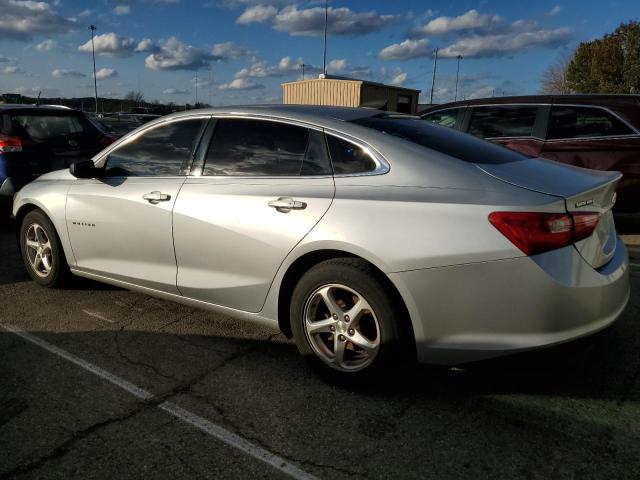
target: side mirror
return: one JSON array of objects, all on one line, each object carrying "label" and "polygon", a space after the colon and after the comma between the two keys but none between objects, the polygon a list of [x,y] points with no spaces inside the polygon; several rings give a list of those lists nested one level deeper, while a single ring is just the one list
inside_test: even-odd
[{"label": "side mirror", "polygon": [[87,179],[94,178],[98,177],[101,171],[100,169],[96,168],[94,163],[90,160],[86,160],[84,161],[76,162],[72,164],[69,168],[70,173],[77,178],[82,178]]}]

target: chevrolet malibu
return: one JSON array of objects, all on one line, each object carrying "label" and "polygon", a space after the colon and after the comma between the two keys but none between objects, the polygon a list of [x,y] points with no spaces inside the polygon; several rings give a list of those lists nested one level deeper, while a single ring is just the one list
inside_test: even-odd
[{"label": "chevrolet malibu", "polygon": [[480,139],[411,117],[364,109],[304,106],[258,106],[192,111],[158,119],[125,136],[88,161],[40,177],[17,193],[13,206],[24,264],[33,280],[44,287],[59,287],[70,273],[274,327],[294,338],[300,352],[321,372],[337,380],[356,380],[395,371],[412,361],[452,365],[552,345],[589,335],[608,326],[621,314],[629,298],[629,271],[627,251],[616,233],[611,210],[620,173],[595,171],[528,157]]}]

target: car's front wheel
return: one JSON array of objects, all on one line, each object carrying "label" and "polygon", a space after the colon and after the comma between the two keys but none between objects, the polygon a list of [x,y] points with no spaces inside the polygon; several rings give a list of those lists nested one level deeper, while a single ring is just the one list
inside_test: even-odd
[{"label": "car's front wheel", "polygon": [[33,210],[26,215],[21,224],[20,231],[20,246],[24,263],[31,278],[41,286],[52,288],[59,286],[68,278],[68,268],[57,233],[50,219],[41,210]]},{"label": "car's front wheel", "polygon": [[300,353],[309,360],[312,366],[333,380],[348,382],[366,380],[391,371],[407,360],[407,348],[403,348],[403,320],[401,311],[379,278],[379,274],[365,261],[353,258],[339,258],[323,262],[310,269],[300,280],[293,293],[290,313],[292,332]]}]

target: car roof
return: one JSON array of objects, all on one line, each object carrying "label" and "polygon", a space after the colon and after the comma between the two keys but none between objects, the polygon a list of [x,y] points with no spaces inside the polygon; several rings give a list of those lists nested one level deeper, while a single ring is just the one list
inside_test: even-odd
[{"label": "car roof", "polygon": [[512,96],[481,98],[446,103],[437,105],[432,105],[419,113],[422,114],[446,108],[480,105],[525,104],[556,104],[595,105],[608,106],[615,105],[636,106],[640,105],[640,95],[608,94],[569,94],[567,95],[544,95]]},{"label": "car roof", "polygon": [[23,110],[36,111],[48,112],[49,113],[54,112],[59,113],[62,111],[66,113],[83,113],[65,106],[59,105],[40,105],[40,106],[33,104],[0,104],[0,113],[12,111],[19,111]]}]

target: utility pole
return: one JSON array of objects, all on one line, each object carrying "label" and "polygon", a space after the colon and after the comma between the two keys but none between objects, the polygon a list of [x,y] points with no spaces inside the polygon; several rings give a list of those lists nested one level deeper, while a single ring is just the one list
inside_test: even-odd
[{"label": "utility pole", "polygon": [[459,55],[455,58],[457,58],[457,70],[456,77],[455,94],[454,101],[457,101],[458,89],[459,72],[460,68],[460,61],[463,57],[460,55]]},{"label": "utility pole", "polygon": [[195,74],[195,103],[194,108],[197,108],[198,100],[198,80],[197,71]]},{"label": "utility pole", "polygon": [[93,59],[93,71],[94,83],[95,105],[95,111],[96,117],[98,114],[98,99],[97,84],[96,67],[95,56],[94,37],[94,33],[97,29],[94,25],[90,25],[88,28],[91,32],[92,53]]},{"label": "utility pole", "polygon": [[324,40],[323,63],[323,74],[326,75],[326,70],[327,48],[327,40],[328,18],[328,0],[325,0],[325,17],[324,36]]},{"label": "utility pole", "polygon": [[438,48],[436,48],[435,51],[433,68],[432,81],[430,97],[430,104],[433,104],[433,100],[435,83],[436,70],[437,66],[438,54]]}]

